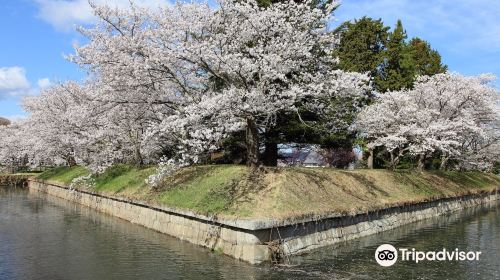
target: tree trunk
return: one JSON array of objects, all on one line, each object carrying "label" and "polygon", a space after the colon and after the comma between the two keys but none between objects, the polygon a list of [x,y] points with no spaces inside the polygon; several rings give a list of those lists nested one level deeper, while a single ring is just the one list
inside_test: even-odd
[{"label": "tree trunk", "polygon": [[143,164],[143,158],[140,149],[139,145],[135,145],[134,152],[135,164],[138,166],[142,166]]},{"label": "tree trunk", "polygon": [[425,154],[420,154],[418,158],[417,169],[420,173],[421,172],[424,170],[425,164]]},{"label": "tree trunk", "polygon": [[256,168],[259,166],[259,138],[258,131],[257,127],[253,118],[247,118],[246,136],[247,156],[247,164],[249,167]]},{"label": "tree trunk", "polygon": [[449,157],[447,155],[443,154],[441,158],[441,161],[439,169],[443,171],[445,171],[447,168],[447,163],[449,159]]},{"label": "tree trunk", "polygon": [[392,152],[391,150],[390,155],[390,164],[389,169],[393,171],[395,170],[399,162],[400,157],[400,153],[399,152],[396,156],[393,150]]},{"label": "tree trunk", "polygon": [[72,167],[77,165],[76,161],[73,155],[67,155],[65,158],[68,165],[68,166]]},{"label": "tree trunk", "polygon": [[390,154],[390,164],[389,169],[391,170],[395,170],[395,165],[396,167],[395,160],[396,162],[395,156],[393,151],[391,151]]},{"label": "tree trunk", "polygon": [[369,149],[369,155],[367,161],[367,168],[369,169],[373,169],[374,154],[374,150],[373,149]]},{"label": "tree trunk", "polygon": [[263,157],[263,164],[266,166],[277,166],[278,158],[278,144],[276,143],[265,143],[265,149]]}]

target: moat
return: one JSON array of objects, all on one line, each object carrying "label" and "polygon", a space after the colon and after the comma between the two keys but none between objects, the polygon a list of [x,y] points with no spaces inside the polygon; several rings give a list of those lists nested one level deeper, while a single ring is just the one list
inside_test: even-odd
[{"label": "moat", "polygon": [[[500,279],[500,204],[473,207],[450,215],[446,215],[407,225],[399,228],[330,247],[325,247],[300,256],[289,257],[285,265],[273,266],[269,264],[251,265],[128,222],[43,193],[30,192],[26,189],[0,188],[0,279],[199,279],[394,279],[398,278],[413,279]],[[373,257],[376,248],[385,242],[401,248],[414,248],[424,251],[453,250],[457,248],[464,251],[482,251],[481,259],[477,261],[424,261],[417,264],[410,262],[398,262],[393,266],[385,268],[378,265]]]}]

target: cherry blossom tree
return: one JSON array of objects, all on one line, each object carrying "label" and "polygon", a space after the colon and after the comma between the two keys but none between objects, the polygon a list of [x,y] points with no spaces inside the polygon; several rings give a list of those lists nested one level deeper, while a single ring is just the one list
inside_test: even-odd
[{"label": "cherry blossom tree", "polygon": [[47,88],[39,96],[27,98],[24,102],[24,107],[30,115],[27,121],[31,135],[30,139],[37,139],[32,147],[36,155],[41,155],[45,158],[57,158],[64,159],[67,165],[83,164],[95,171],[99,171],[115,163],[126,163],[139,165],[156,160],[161,156],[154,150],[162,146],[156,143],[152,144],[152,139],[145,141],[145,133],[149,125],[149,121],[154,115],[154,110],[148,107],[129,102],[109,102],[113,91],[102,85],[97,81],[91,81],[82,85],[75,82],[67,82]]},{"label": "cherry blossom tree", "polygon": [[4,166],[9,168],[13,170],[17,167],[27,164],[28,147],[25,141],[20,141],[20,139],[25,139],[26,136],[27,138],[25,122],[21,120],[12,122],[8,125],[0,126],[0,166]]},{"label": "cherry blossom tree", "polygon": [[[160,162],[158,173],[149,180],[153,185],[178,168],[201,161],[211,152],[220,148],[222,141],[235,132],[245,132],[249,167],[259,167],[262,136],[271,131],[278,131],[278,116],[295,116],[306,126],[329,134],[348,126],[352,116],[360,110],[370,86],[367,75],[338,70],[338,61],[331,56],[338,41],[326,27],[336,3],[316,8],[313,1],[293,1],[276,3],[264,9],[252,0],[240,1],[220,0],[217,8],[197,3],[178,3],[154,11],[131,4],[130,10],[92,5],[99,20],[95,26],[80,30],[89,40],[68,58],[86,69],[89,75],[83,83],[69,81],[44,89],[40,95],[28,98],[23,102],[29,118],[0,127],[0,164],[82,164],[97,172],[115,163],[143,164]],[[498,157],[498,92],[489,85],[491,76],[467,77],[451,73],[418,78],[413,89],[390,92],[377,96],[375,103],[361,111],[353,127],[367,140],[369,148],[384,147],[390,156],[390,168],[395,168],[403,155],[418,157],[418,168],[423,169],[426,157],[440,156],[443,170],[454,161],[460,169],[489,169],[493,160]],[[303,118],[304,113],[313,114],[314,120]]]},{"label": "cherry blossom tree", "polygon": [[136,7],[129,10],[119,10],[106,7],[95,7],[96,14],[101,20],[94,28],[81,30],[89,38],[90,43],[77,49],[77,53],[71,59],[93,72],[102,83],[114,90],[116,99],[131,103],[145,103],[159,107],[159,123],[150,126],[150,137],[166,137],[179,144],[180,154],[187,160],[195,163],[204,152],[216,149],[221,139],[231,132],[245,129],[249,165],[255,167],[259,164],[260,133],[273,126],[276,114],[281,111],[298,112],[297,104],[307,102],[313,110],[329,112],[332,128],[343,112],[341,104],[335,107],[331,101],[348,97],[355,100],[363,97],[368,87],[368,79],[366,75],[335,70],[336,62],[330,55],[335,46],[335,39],[326,27],[335,3],[324,9],[312,8],[309,2],[300,3],[290,2],[274,4],[266,9],[260,8],[255,1],[238,2],[222,0],[216,10],[205,4],[191,4],[179,3],[156,12]]},{"label": "cherry blossom tree", "polygon": [[81,148],[87,136],[88,127],[92,122],[92,118],[89,118],[87,98],[86,88],[75,82],[67,82],[62,84],[56,85],[43,90],[39,96],[25,98],[23,102],[23,107],[29,114],[26,124],[30,133],[30,137],[21,141],[33,140],[34,144],[31,148],[34,154],[42,161],[48,159],[64,160],[67,165],[72,166],[78,164],[77,159],[81,158],[82,152]]},{"label": "cherry blossom tree", "polygon": [[[488,84],[494,78],[488,75],[468,77],[453,73],[447,73],[431,76],[425,76],[418,78],[412,90],[394,91],[379,95],[375,104],[367,107],[359,114],[357,122],[355,126],[368,141],[368,147],[372,148],[380,146],[385,148],[390,156],[389,168],[394,169],[403,155],[410,154],[418,157],[418,169],[422,171],[425,158],[430,156],[437,152],[441,155],[441,168],[445,169],[450,159],[456,159],[463,163],[474,160],[482,150],[492,146],[499,139],[497,126],[499,121],[498,100],[498,92]],[[481,158],[483,163],[490,162],[495,158],[493,154],[483,154]]]}]

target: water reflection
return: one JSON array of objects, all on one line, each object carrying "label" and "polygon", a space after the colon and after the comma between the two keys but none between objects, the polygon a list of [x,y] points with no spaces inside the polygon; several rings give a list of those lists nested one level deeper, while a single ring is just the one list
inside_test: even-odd
[{"label": "water reflection", "polygon": [[[500,213],[498,203],[488,207],[475,207],[459,213],[427,220],[402,227],[397,229],[334,246],[316,250],[306,255],[291,257],[287,266],[273,267],[267,265],[253,266],[156,232],[66,201],[39,193],[31,193],[21,190],[4,190],[0,189],[0,279],[397,279],[401,278],[412,279],[499,279]],[[438,250],[442,249],[479,250],[483,251],[480,262],[424,262],[417,264],[406,262],[399,262],[389,268],[380,267],[372,257],[376,247],[383,243],[390,243],[398,247],[415,248],[419,250]]]}]

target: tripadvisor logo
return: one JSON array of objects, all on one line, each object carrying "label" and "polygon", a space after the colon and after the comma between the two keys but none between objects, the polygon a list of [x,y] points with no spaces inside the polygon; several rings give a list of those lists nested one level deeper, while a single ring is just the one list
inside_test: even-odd
[{"label": "tripadvisor logo", "polygon": [[418,251],[414,248],[410,249],[400,247],[398,251],[392,244],[383,244],[378,247],[375,252],[375,259],[379,265],[386,267],[394,265],[398,259],[398,254],[400,261],[412,261],[416,263],[426,260],[427,261],[478,261],[481,253],[480,251],[471,251],[467,252],[456,249],[451,251],[444,249],[437,251]]},{"label": "tripadvisor logo", "polygon": [[375,258],[378,264],[385,267],[390,266],[392,266],[396,262],[398,257],[398,253],[395,247],[389,244],[383,244],[378,247],[375,253]]}]

